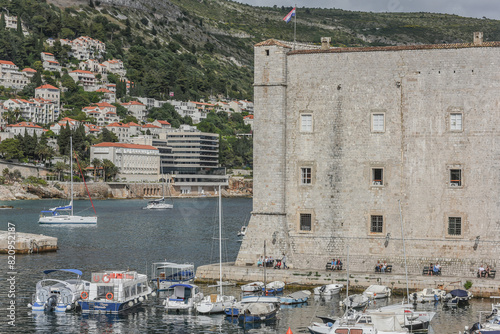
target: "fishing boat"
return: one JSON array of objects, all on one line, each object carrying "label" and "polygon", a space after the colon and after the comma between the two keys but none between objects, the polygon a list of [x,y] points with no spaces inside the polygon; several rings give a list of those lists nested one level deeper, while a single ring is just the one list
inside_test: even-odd
[{"label": "fishing boat", "polygon": [[391,290],[389,287],[381,285],[370,285],[362,294],[370,299],[376,299],[387,298],[391,296]]},{"label": "fishing boat", "polygon": [[164,301],[165,308],[167,312],[172,311],[179,313],[183,311],[191,312],[194,308],[196,303],[200,302],[203,298],[203,294],[200,290],[198,286],[193,284],[175,284],[170,287],[173,291],[172,295],[166,298]]},{"label": "fishing boat", "polygon": [[284,282],[280,281],[274,281],[264,285],[266,286],[262,288],[262,291],[272,294],[278,293],[282,293],[284,289],[286,284]]},{"label": "fishing boat", "polygon": [[316,295],[320,295],[329,296],[339,294],[343,287],[344,287],[343,284],[327,284],[329,285],[325,285],[318,287],[314,288],[314,294]]},{"label": "fishing boat", "polygon": [[[43,271],[45,278],[36,283],[36,291],[33,297],[33,302],[27,306],[33,310],[31,311],[60,312],[64,312],[76,310],[78,305],[77,301],[86,295],[90,282],[81,279],[82,273],[80,270],[74,269],[54,269]],[[76,278],[61,280],[53,278],[49,278],[48,275],[55,272],[61,273],[68,273],[77,274]]]},{"label": "fishing boat", "polygon": [[241,290],[244,292],[256,292],[261,291],[264,286],[264,283],[259,281],[254,282],[250,283],[241,286]]},{"label": "fishing boat", "polygon": [[307,290],[300,290],[302,291],[297,291],[291,294],[286,296],[280,297],[280,303],[287,305],[306,303],[308,299],[311,294],[311,292]]},{"label": "fishing boat", "polygon": [[78,302],[83,313],[105,313],[118,314],[132,309],[138,306],[152,294],[152,290],[149,286],[146,274],[140,274],[135,271],[101,271],[92,273],[90,287]]},{"label": "fishing boat", "polygon": [[219,233],[218,240],[219,238],[219,279],[218,286],[219,294],[212,294],[203,298],[200,302],[196,303],[196,309],[198,313],[206,314],[209,313],[222,313],[228,307],[232,305],[235,301],[235,297],[230,295],[223,295],[223,287],[222,262],[222,210],[221,191],[221,187],[219,184],[219,192],[218,190],[219,198],[218,204],[219,227],[218,231]]},{"label": "fishing boat", "polygon": [[390,312],[373,314],[362,313],[354,310],[349,310],[340,318],[332,319],[324,318],[324,323],[314,322],[307,329],[313,334],[353,333],[362,334],[397,334],[408,333],[408,329],[402,327],[399,322],[395,314]]},{"label": "fishing boat", "polygon": [[451,307],[455,307],[463,305],[467,303],[473,297],[472,292],[461,289],[455,289],[446,294],[443,298],[443,300],[446,304],[447,306]]},{"label": "fishing boat", "polygon": [[438,301],[446,295],[446,291],[445,290],[430,288],[426,288],[421,291],[417,292],[416,292],[410,295],[410,300],[414,302],[431,302]]},{"label": "fishing boat", "polygon": [[156,262],[152,264],[152,270],[151,281],[156,287],[158,291],[163,291],[169,289],[173,285],[179,283],[192,283],[195,277],[194,264],[188,263],[184,264],[180,264],[169,262]]},{"label": "fishing boat", "polygon": [[246,303],[239,309],[238,320],[241,323],[248,323],[269,321],[270,320],[275,319],[279,309],[279,305],[274,303]]},{"label": "fishing boat", "polygon": [[341,307],[342,306],[345,308],[350,308],[358,310],[364,309],[369,305],[370,301],[370,300],[367,296],[360,294],[355,294],[347,296],[341,303]]},{"label": "fishing boat", "polygon": [[[91,199],[90,194],[87,190],[88,195],[91,203],[94,210],[94,216],[90,216],[74,215],[74,207],[73,198],[74,194],[73,187],[73,159],[71,156],[70,161],[70,201],[68,205],[56,207],[46,210],[41,211],[41,214],[39,220],[39,224],[97,224],[97,215]],[[72,144],[72,137],[70,137],[70,155],[74,154]],[[82,178],[85,183],[85,181],[83,173],[80,173]],[[77,159],[78,166],[80,167],[79,164]],[[85,184],[85,188],[87,189],[86,184]]]}]

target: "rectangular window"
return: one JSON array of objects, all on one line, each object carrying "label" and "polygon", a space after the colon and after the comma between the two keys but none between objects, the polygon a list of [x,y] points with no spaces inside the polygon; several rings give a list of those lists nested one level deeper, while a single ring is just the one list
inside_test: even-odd
[{"label": "rectangular window", "polygon": [[461,171],[460,169],[451,169],[450,172],[450,186],[454,187],[458,187],[462,186]]},{"label": "rectangular window", "polygon": [[373,168],[372,171],[372,185],[377,186],[382,186],[384,185],[383,180],[383,169],[381,168]]},{"label": "rectangular window", "polygon": [[303,231],[311,231],[312,223],[312,214],[306,213],[301,213],[300,216],[300,230]]},{"label": "rectangular window", "polygon": [[371,218],[371,225],[370,232],[373,233],[383,233],[383,216],[381,215],[372,215]]},{"label": "rectangular window", "polygon": [[301,123],[301,132],[311,132],[313,131],[312,122],[312,114],[302,114],[300,115]]},{"label": "rectangular window", "polygon": [[462,114],[460,113],[454,113],[450,114],[450,130],[455,131],[461,131],[462,129]]},{"label": "rectangular window", "polygon": [[375,132],[383,132],[385,131],[385,127],[384,114],[372,114],[372,131]]},{"label": "rectangular window", "polygon": [[461,221],[461,217],[449,217],[448,220],[448,234],[451,235],[461,235],[462,227]]},{"label": "rectangular window", "polygon": [[301,168],[301,184],[306,185],[311,184],[312,182],[312,169],[308,167],[306,168]]}]

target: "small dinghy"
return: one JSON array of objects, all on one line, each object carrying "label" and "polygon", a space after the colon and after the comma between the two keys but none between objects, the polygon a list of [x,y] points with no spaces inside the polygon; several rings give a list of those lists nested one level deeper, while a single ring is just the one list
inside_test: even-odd
[{"label": "small dinghy", "polygon": [[241,286],[241,290],[244,292],[256,292],[261,291],[264,286],[264,283],[259,281],[255,282],[254,282],[246,284]]},{"label": "small dinghy", "polygon": [[391,290],[389,287],[381,285],[370,285],[362,294],[370,299],[374,299],[387,298],[391,296]]},{"label": "small dinghy", "polygon": [[345,308],[351,308],[357,310],[366,308],[369,304],[370,300],[367,296],[358,294],[353,294],[355,295],[351,295],[343,300],[340,304]]},{"label": "small dinghy", "polygon": [[271,303],[245,303],[239,310],[238,321],[244,323],[261,322],[271,320],[275,318],[277,313],[279,309],[279,304]]},{"label": "small dinghy", "polygon": [[311,292],[307,290],[301,290],[303,291],[298,291],[286,296],[280,298],[281,305],[282,304],[290,305],[294,304],[298,304],[307,302],[308,299],[311,294]]}]

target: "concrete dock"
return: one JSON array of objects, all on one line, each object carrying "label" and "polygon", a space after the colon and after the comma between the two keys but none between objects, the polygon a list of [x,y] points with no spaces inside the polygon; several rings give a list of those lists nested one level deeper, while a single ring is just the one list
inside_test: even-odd
[{"label": "concrete dock", "polygon": [[[472,287],[468,290],[473,293],[474,297],[481,297],[500,296],[500,279],[448,276],[433,276],[408,274],[408,285],[410,292],[420,291],[425,288],[436,288],[440,286],[447,291],[459,288],[464,290],[464,284],[468,281],[472,282]],[[347,270],[335,271],[330,271],[314,269],[308,270],[266,268],[266,282],[283,281],[289,286],[299,288],[305,287],[310,288],[327,284],[347,284]],[[376,284],[385,285],[391,288],[394,294],[406,294],[406,281],[405,274],[353,272],[349,271],[350,281],[349,291],[364,291],[369,285]],[[264,281],[264,268],[255,266],[236,266],[232,263],[223,263],[223,281],[229,281],[243,284],[254,281]],[[196,271],[196,281],[200,283],[219,281],[219,264],[199,266]]]},{"label": "concrete dock", "polygon": [[39,234],[35,234],[15,232],[15,233],[4,231],[0,231],[0,254],[4,254],[15,255],[9,252],[9,241],[11,245],[15,245],[15,254],[26,254],[57,251],[57,238],[43,235]]}]

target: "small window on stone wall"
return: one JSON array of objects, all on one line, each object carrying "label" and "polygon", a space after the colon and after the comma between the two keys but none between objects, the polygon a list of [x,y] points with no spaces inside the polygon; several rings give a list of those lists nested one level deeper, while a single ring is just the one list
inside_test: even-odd
[{"label": "small window on stone wall", "polygon": [[383,233],[383,216],[381,215],[371,215],[371,221],[370,232],[373,233]]},{"label": "small window on stone wall", "polygon": [[462,218],[460,217],[448,217],[448,235],[455,236],[460,236],[462,233]]},{"label": "small window on stone wall", "polygon": [[372,185],[375,186],[382,186],[384,185],[383,174],[383,169],[381,168],[372,168]]},{"label": "small window on stone wall", "polygon": [[301,168],[301,184],[304,185],[310,185],[312,182],[312,168],[308,167],[305,167]]},{"label": "small window on stone wall", "polygon": [[455,187],[461,187],[462,185],[462,180],[461,169],[450,169],[450,186]]},{"label": "small window on stone wall", "polygon": [[303,231],[311,231],[312,227],[312,214],[308,213],[301,213],[300,216],[300,230]]}]

